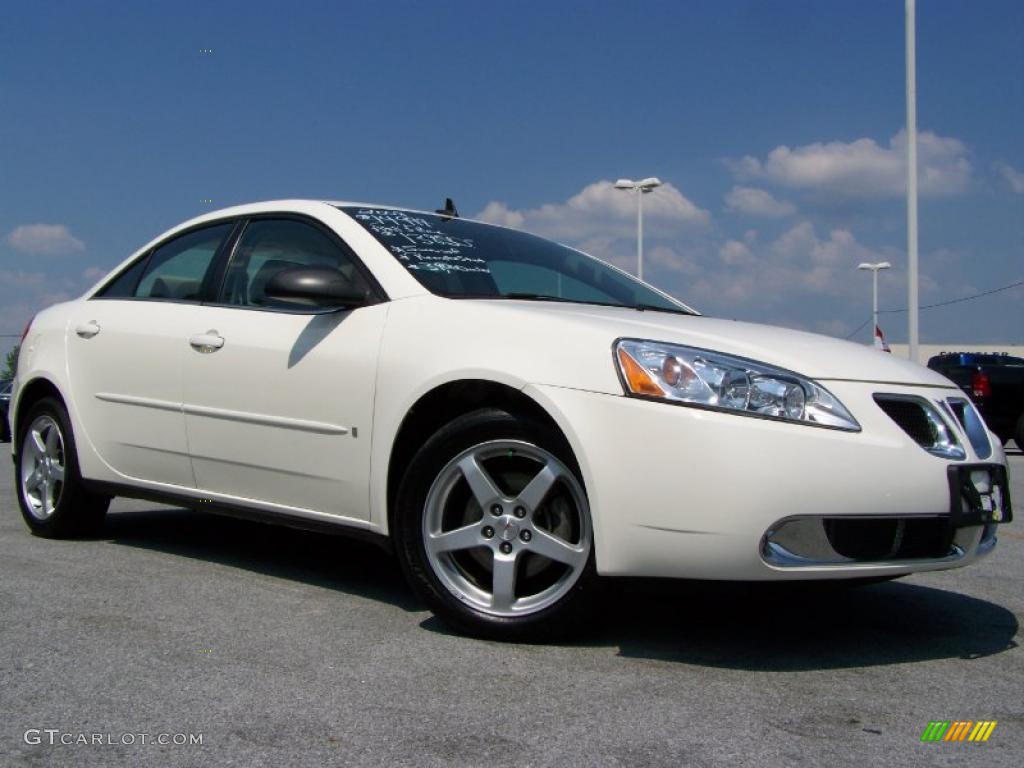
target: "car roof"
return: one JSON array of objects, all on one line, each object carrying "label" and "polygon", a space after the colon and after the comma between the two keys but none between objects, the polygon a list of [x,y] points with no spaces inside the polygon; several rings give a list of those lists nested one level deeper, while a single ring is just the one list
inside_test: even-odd
[{"label": "car roof", "polygon": [[[435,216],[440,215],[437,211],[422,210],[403,206],[357,201],[329,200],[309,198],[292,198],[249,202],[206,212],[181,223],[162,235],[221,218],[259,213],[266,213],[275,211],[310,212],[311,207],[325,205],[334,209],[355,208],[361,207],[397,211],[410,214]],[[510,227],[459,215],[459,220],[507,229]]]}]

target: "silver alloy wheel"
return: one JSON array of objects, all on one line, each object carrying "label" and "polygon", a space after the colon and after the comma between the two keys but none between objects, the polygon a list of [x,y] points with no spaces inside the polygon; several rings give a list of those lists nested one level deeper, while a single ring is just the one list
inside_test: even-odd
[{"label": "silver alloy wheel", "polygon": [[26,433],[24,442],[21,447],[20,468],[20,491],[27,508],[36,519],[44,522],[54,513],[63,490],[65,473],[65,456],[63,436],[56,421],[50,415],[40,415],[32,423]]},{"label": "silver alloy wheel", "polygon": [[[587,498],[573,473],[554,455],[534,444],[513,440],[497,440],[478,444],[459,453],[439,472],[427,495],[421,531],[428,561],[434,573],[454,596],[476,609],[493,616],[511,617],[534,613],[554,604],[573,588],[589,559],[592,537]],[[517,471],[488,470],[496,462],[518,462]]]}]

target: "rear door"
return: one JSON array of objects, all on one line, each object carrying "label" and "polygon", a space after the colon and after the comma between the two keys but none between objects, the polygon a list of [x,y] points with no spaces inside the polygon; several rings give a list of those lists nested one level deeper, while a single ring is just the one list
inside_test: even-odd
[{"label": "rear door", "polygon": [[217,303],[200,307],[190,318],[190,333],[207,335],[217,346],[204,350],[186,350],[184,365],[184,411],[197,486],[207,492],[299,510],[358,519],[368,519],[369,471],[373,401],[378,351],[389,304],[378,302],[350,310],[327,311],[275,303],[263,294],[268,280],[282,269],[300,266],[331,267],[378,299],[384,298],[370,275],[333,231],[313,220],[282,215],[252,218],[238,237]]},{"label": "rear door", "polygon": [[234,228],[234,221],[200,227],[173,237],[142,256],[90,300],[81,304],[67,331],[67,351],[72,397],[85,434],[107,466],[127,478],[184,487],[194,487],[182,409],[182,363],[190,348],[188,336],[204,292],[212,276],[215,258]]}]

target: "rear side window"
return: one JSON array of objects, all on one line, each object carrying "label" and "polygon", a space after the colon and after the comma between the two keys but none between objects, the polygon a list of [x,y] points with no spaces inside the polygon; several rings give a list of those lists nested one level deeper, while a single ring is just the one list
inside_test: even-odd
[{"label": "rear side window", "polygon": [[148,256],[142,256],[97,293],[96,297],[111,298],[129,298],[134,296],[136,287],[148,263]]},{"label": "rear side window", "polygon": [[281,304],[265,297],[264,290],[269,279],[282,270],[295,267],[324,267],[336,270],[358,289],[369,290],[369,285],[358,269],[350,253],[320,229],[304,222],[290,219],[257,219],[248,223],[239,239],[225,278],[219,302],[225,304],[256,307],[275,307]]},{"label": "rear side window", "polygon": [[231,231],[233,225],[229,222],[189,232],[162,245],[152,252],[144,271],[133,292],[133,297],[146,299],[200,302],[202,295],[203,281],[221,244]]}]

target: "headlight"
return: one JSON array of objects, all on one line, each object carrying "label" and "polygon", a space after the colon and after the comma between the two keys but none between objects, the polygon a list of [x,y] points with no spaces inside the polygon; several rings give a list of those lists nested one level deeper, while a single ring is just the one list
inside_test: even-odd
[{"label": "headlight", "polygon": [[627,394],[687,405],[820,426],[859,431],[859,425],[842,404],[829,392],[813,381],[789,371],[746,359],[706,350],[658,342],[625,339],[615,342],[615,357]]}]

